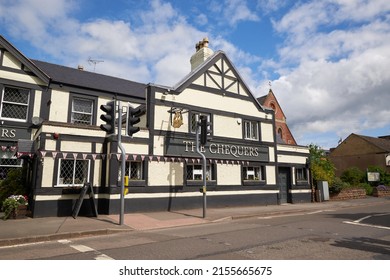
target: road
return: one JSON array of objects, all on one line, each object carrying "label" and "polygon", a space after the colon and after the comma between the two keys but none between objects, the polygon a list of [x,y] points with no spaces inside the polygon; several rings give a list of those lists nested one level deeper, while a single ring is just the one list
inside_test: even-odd
[{"label": "road", "polygon": [[147,231],[135,231],[113,235],[55,241],[0,248],[0,259],[7,260],[123,260],[325,260],[390,260],[390,204],[366,206],[340,209],[335,211],[331,210],[267,217],[257,217],[232,220],[215,223]]}]

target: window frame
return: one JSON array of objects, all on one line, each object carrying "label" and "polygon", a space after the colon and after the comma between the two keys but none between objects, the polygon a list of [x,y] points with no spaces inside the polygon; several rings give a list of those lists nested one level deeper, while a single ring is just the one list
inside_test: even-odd
[{"label": "window frame", "polygon": [[[253,165],[249,166],[243,166],[242,169],[243,172],[242,177],[244,181],[256,181],[265,182],[266,179],[265,174],[265,166],[263,165]],[[249,175],[245,176],[245,172],[247,175],[250,168],[254,169],[250,171],[254,172],[253,173],[253,176],[258,176],[253,178],[255,179],[249,179],[248,176]],[[255,170],[258,169],[258,171]]]},{"label": "window frame", "polygon": [[[189,115],[189,122],[188,120],[189,126],[189,133],[194,134],[196,134],[196,127],[194,127],[194,123],[196,122],[196,116],[198,116],[198,121],[200,118],[200,116],[207,116],[207,121],[211,123],[211,130],[213,131],[212,119],[212,115],[211,113],[207,113],[195,111],[192,111]],[[195,121],[194,119],[195,117]]]},{"label": "window frame", "polygon": [[[259,123],[258,121],[250,120],[244,120],[243,123],[243,138],[246,140],[255,141],[259,141],[260,137],[259,139],[260,132],[259,134]],[[254,134],[254,127],[256,127],[256,132],[255,130],[256,135],[252,135]],[[248,136],[249,133],[249,138]]]},{"label": "window frame", "polygon": [[[0,119],[2,120],[6,120],[18,122],[27,122],[29,118],[31,103],[31,89],[26,88],[18,86],[2,85],[1,86],[1,90],[0,111]],[[4,117],[2,116],[4,107],[4,104],[12,104],[18,106],[22,106],[26,107],[26,115],[24,119],[16,118]],[[5,94],[7,88],[10,88],[22,91],[27,93],[27,104],[20,103],[9,101],[4,101]]]},{"label": "window frame", "polygon": [[[308,169],[305,167],[295,167],[295,180],[297,185],[300,184],[304,184],[308,183],[308,177],[309,179],[308,173]],[[299,175],[303,175],[303,179],[302,176],[297,176]]]},{"label": "window frame", "polygon": [[[132,160],[130,161],[126,161],[125,172],[125,176],[127,176],[129,177],[129,181],[140,181],[144,180],[144,168],[143,161],[141,161],[135,160],[137,161]],[[133,164],[136,163],[139,167],[139,169],[140,175],[138,179],[131,178],[131,165]],[[138,174],[138,171],[137,172]]]},{"label": "window frame", "polygon": [[[192,167],[197,166],[198,173],[202,175],[202,163],[197,163],[187,162],[184,167],[184,181],[185,185],[190,186],[201,186],[203,183],[203,176],[200,176],[200,179],[189,179],[188,176],[188,169],[191,165]],[[210,186],[216,185],[216,165],[213,163],[207,163],[206,168],[206,174],[207,174],[212,177],[208,179],[206,178],[207,185]],[[192,177],[194,178],[194,174]]]},{"label": "window frame", "polygon": [[[58,170],[57,179],[55,187],[81,187],[85,184],[84,183],[88,183],[90,179],[91,169],[91,160],[87,159],[79,159],[61,158],[63,159],[59,159],[58,166]],[[65,161],[73,161],[72,182],[72,184],[68,184],[60,183],[61,169],[62,163]],[[87,174],[84,182],[82,183],[77,184],[73,183],[75,182],[75,176],[76,162],[78,161],[87,162]]]},{"label": "window frame", "polygon": [[[241,169],[242,183],[244,185],[265,185],[266,183],[267,174],[266,173],[266,167],[265,165],[257,164],[252,164],[248,165],[243,165]],[[248,176],[245,176],[245,173],[247,173],[246,169],[249,169],[247,168],[259,169],[259,171],[257,173],[260,174],[256,180],[256,176],[254,179],[248,179]],[[255,175],[256,173],[256,171],[254,170],[253,171]]]},{"label": "window frame", "polygon": [[[95,106],[95,101],[94,99],[86,98],[80,96],[74,95],[71,100],[70,105],[70,123],[74,124],[83,125],[93,125],[94,123]],[[82,112],[74,111],[74,108],[75,100],[86,101],[92,102],[91,103],[91,113]],[[75,122],[74,114],[79,114],[86,115],[90,116],[90,121],[89,123]]]}]

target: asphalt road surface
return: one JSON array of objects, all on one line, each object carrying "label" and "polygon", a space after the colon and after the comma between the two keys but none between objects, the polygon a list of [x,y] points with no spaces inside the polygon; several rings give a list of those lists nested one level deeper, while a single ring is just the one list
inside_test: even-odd
[{"label": "asphalt road surface", "polygon": [[215,223],[146,231],[135,231],[106,236],[102,236],[46,242],[0,248],[0,259],[7,260],[183,260],[359,260],[390,260],[390,204],[377,205],[339,209],[335,211],[329,210],[279,216],[246,218]]}]

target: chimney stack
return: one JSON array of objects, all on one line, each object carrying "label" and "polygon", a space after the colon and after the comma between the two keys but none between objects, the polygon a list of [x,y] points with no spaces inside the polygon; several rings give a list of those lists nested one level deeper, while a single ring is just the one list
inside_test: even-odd
[{"label": "chimney stack", "polygon": [[192,71],[197,67],[207,60],[212,54],[213,56],[213,51],[208,47],[209,43],[209,41],[207,37],[206,37],[202,39],[204,40],[198,42],[195,47],[196,51],[196,53],[192,55],[191,60],[190,58],[191,66],[191,71]]}]

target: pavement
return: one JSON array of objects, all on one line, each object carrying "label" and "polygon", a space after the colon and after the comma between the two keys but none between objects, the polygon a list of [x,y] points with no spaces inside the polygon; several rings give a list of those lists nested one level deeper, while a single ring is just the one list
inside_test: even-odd
[{"label": "pavement", "polygon": [[241,219],[255,217],[271,217],[285,215],[302,215],[318,211],[327,211],[376,204],[390,204],[390,197],[368,197],[363,199],[358,199],[339,201],[329,201],[308,203],[242,207],[216,208],[208,208],[206,211],[206,217],[203,219],[203,208],[196,209],[173,211],[142,213],[129,213],[124,215],[123,225],[119,225],[119,214],[115,215],[100,215],[97,217],[88,217],[78,216],[75,220],[72,216],[66,217],[57,217],[10,219],[6,220],[0,219],[0,247],[30,243],[99,235],[114,234],[129,231],[141,231],[191,225],[196,225],[208,223],[216,223],[236,219]]}]

